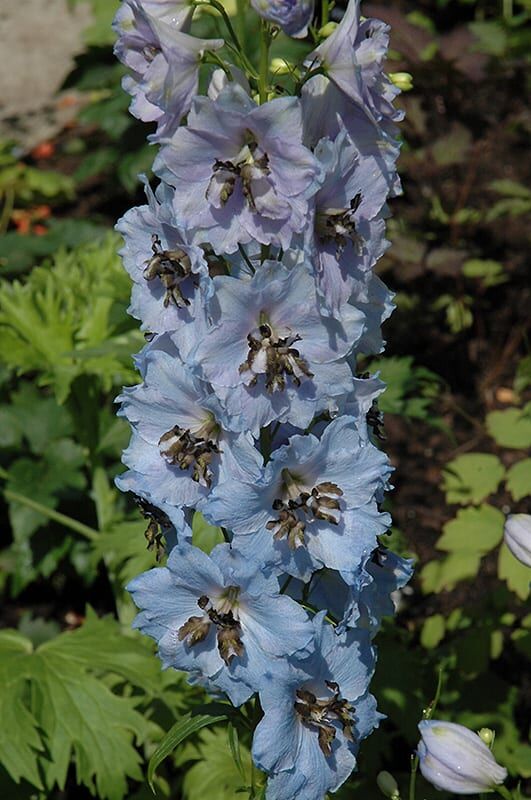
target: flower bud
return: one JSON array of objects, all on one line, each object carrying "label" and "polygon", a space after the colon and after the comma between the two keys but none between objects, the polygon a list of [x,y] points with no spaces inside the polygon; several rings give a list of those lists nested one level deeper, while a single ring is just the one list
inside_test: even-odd
[{"label": "flower bud", "polygon": [[507,517],[504,529],[504,538],[507,546],[511,552],[520,562],[531,568],[531,515],[521,513],[510,515]]},{"label": "flower bud", "polygon": [[495,734],[493,730],[488,728],[483,728],[478,731],[478,735],[486,745],[490,747],[493,743]]},{"label": "flower bud", "polygon": [[490,750],[478,735],[461,725],[437,720],[423,720],[418,725],[422,737],[417,750],[420,762],[420,770],[425,779],[431,783],[438,789],[460,794],[476,794],[491,790],[497,785],[503,783],[507,775],[507,771],[497,763]]},{"label": "flower bud", "polygon": [[376,780],[378,787],[384,796],[390,798],[390,800],[399,800],[399,790],[397,782],[389,772],[385,771],[381,771],[377,776]]},{"label": "flower bud", "polygon": [[271,59],[270,69],[273,75],[280,75],[293,73],[296,67],[284,58],[277,58],[279,57]]},{"label": "flower bud", "polygon": [[394,84],[396,86],[402,91],[410,91],[413,87],[413,77],[410,73],[406,72],[396,72],[394,73],[389,73],[389,77]]},{"label": "flower bud", "polygon": [[253,7],[261,17],[279,26],[286,34],[295,38],[304,38],[307,34],[307,29],[313,15],[314,7],[314,0],[250,0]]},{"label": "flower bud", "polygon": [[338,23],[334,22],[335,21],[331,21],[319,29],[318,34],[319,39],[325,39],[329,37],[335,30],[338,26]]}]

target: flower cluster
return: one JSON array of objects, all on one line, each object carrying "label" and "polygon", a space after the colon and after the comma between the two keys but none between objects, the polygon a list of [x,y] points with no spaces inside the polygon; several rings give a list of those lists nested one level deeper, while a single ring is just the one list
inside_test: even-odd
[{"label": "flower cluster", "polygon": [[[261,17],[262,54],[258,71],[245,53],[221,2],[209,2],[227,28],[228,42],[192,36],[197,4],[184,0],[124,0],[114,23],[118,34],[116,54],[130,70],[123,87],[132,95],[131,113],[157,125],[151,139],[161,145],[155,160],[156,190],[146,186],[147,204],[130,210],[116,226],[124,238],[123,261],[133,283],[130,313],[139,320],[149,342],[136,359],[143,383],[122,392],[120,413],[132,426],[132,439],[122,458],[128,469],[117,481],[121,489],[135,493],[158,541],[165,535],[168,563],[138,576],[128,587],[140,611],[135,626],[156,640],[163,665],[187,671],[192,681],[241,705],[257,694],[264,714],[254,734],[253,761],[269,775],[267,800],[320,800],[340,786],[354,768],[359,745],[381,719],[368,688],[375,665],[374,637],[382,616],[393,612],[392,594],[409,580],[412,565],[381,545],[391,520],[380,508],[392,469],[378,446],[382,421],[376,401],[384,385],[374,376],[356,374],[357,358],[382,352],[381,324],[392,311],[392,296],[372,269],[385,250],[386,198],[398,192],[395,88],[381,68],[388,42],[387,26],[377,20],[360,18],[359,0],[351,0],[342,20],[326,38],[310,25],[315,5],[307,0],[252,0],[251,6]],[[269,87],[268,45],[281,30],[308,43],[306,59],[291,75],[292,89]],[[207,554],[194,545],[190,520],[198,513],[224,533],[225,541]]]}]

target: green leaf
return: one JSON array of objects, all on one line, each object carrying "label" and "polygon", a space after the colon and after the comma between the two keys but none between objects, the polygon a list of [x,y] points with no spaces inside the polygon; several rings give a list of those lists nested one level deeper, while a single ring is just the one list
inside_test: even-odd
[{"label": "green leaf", "polygon": [[504,410],[490,412],[486,418],[486,426],[489,433],[500,446],[518,449],[526,449],[531,447],[531,403],[528,403],[523,409],[511,408]]},{"label": "green leaf", "polygon": [[134,708],[139,699],[116,695],[94,672],[112,672],[130,681],[144,692],[146,686],[156,687],[159,667],[149,651],[137,640],[121,634],[119,627],[113,620],[99,620],[90,611],[85,625],[76,631],[64,633],[33,650],[31,642],[13,630],[0,633],[0,704],[2,711],[2,728],[0,732],[0,760],[16,782],[23,777],[41,790],[43,777],[48,797],[56,784],[62,790],[72,759],[75,766],[78,781],[103,800],[122,800],[128,793],[127,778],[141,780],[140,758],[132,744],[133,735],[140,741],[146,736],[146,721]]},{"label": "green leaf", "polygon": [[512,591],[522,600],[526,600],[530,593],[531,569],[516,559],[504,543],[500,549],[498,564],[498,577],[506,582],[508,588]]},{"label": "green leaf", "polygon": [[433,649],[438,646],[444,637],[445,631],[445,618],[440,614],[435,614],[425,620],[421,632],[420,639],[422,646],[428,649]]},{"label": "green leaf", "polygon": [[446,502],[450,504],[457,503],[465,505],[469,503],[479,503],[496,491],[504,475],[505,470],[503,465],[497,456],[491,454],[471,453],[458,456],[447,464],[443,472],[443,488],[446,494]]},{"label": "green leaf", "polygon": [[206,521],[201,513],[196,511],[193,518],[192,523],[193,544],[205,552],[210,553],[213,548],[218,544],[224,541],[223,533],[219,527],[212,526]]},{"label": "green leaf", "polygon": [[422,367],[415,366],[411,356],[401,357],[378,358],[371,362],[371,369],[379,370],[381,379],[387,383],[387,389],[379,399],[379,406],[384,413],[393,413],[412,418],[428,419],[430,415],[429,406],[439,392],[440,380],[433,372]]},{"label": "green leaf", "polygon": [[96,560],[104,559],[107,566],[117,577],[119,583],[123,586],[140,573],[156,565],[156,557],[154,552],[148,550],[144,533],[148,524],[142,519],[127,520],[114,524],[107,530],[101,532],[93,547],[93,555]]},{"label": "green leaf", "polygon": [[503,536],[503,529],[505,518],[502,512],[486,503],[477,508],[468,508],[459,510],[456,517],[445,524],[443,528],[443,534],[437,542],[437,548],[454,553],[468,552],[483,556],[499,544]]},{"label": "green leaf", "polygon": [[531,494],[531,457],[520,461],[512,465],[507,472],[506,479],[506,487],[516,502]]},{"label": "green leaf", "polygon": [[521,392],[529,386],[531,385],[531,354],[521,359],[520,360],[517,367],[514,383],[515,392]]},{"label": "green leaf", "polygon": [[507,276],[505,275],[503,265],[499,262],[487,259],[470,259],[464,263],[462,269],[465,276],[471,278],[480,278],[486,287],[494,286],[507,281]]},{"label": "green leaf", "polygon": [[156,770],[163,760],[171,754],[181,742],[202,728],[227,719],[226,715],[193,714],[189,712],[174,724],[161,741],[149,761],[147,777],[150,785],[153,789],[153,781]]},{"label": "green leaf", "polygon": [[438,593],[444,590],[449,591],[460,581],[470,579],[477,576],[479,569],[481,558],[477,552],[463,550],[454,552],[440,560],[428,562],[422,570],[420,575],[423,591],[428,594],[433,592]]},{"label": "green leaf", "polygon": [[239,746],[240,768],[234,758],[234,754],[231,748],[227,746],[227,738],[224,730],[206,730],[201,734],[197,745],[191,746],[183,756],[198,759],[195,764],[187,769],[185,775],[183,783],[183,792],[185,800],[204,800],[204,798],[215,798],[215,800],[233,800],[240,796],[244,798],[249,794],[248,790],[240,795],[240,791],[250,783],[251,757],[248,749],[240,744]]},{"label": "green leaf", "polygon": [[502,25],[496,21],[479,21],[470,23],[468,27],[476,37],[478,41],[474,48],[476,50],[483,53],[494,56],[502,56],[505,54],[508,42],[507,38],[507,34]]}]

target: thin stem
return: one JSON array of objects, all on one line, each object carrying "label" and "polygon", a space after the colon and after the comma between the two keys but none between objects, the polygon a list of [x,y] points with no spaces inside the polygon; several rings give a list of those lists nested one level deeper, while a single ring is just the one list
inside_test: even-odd
[{"label": "thin stem", "polygon": [[329,17],[329,0],[322,0],[321,5],[321,26],[324,27],[328,23]]},{"label": "thin stem", "polygon": [[238,247],[240,254],[252,273],[253,274],[255,273],[255,269],[252,263],[244,249],[242,245],[240,244],[239,243]]},{"label": "thin stem", "polygon": [[419,759],[418,755],[412,756],[411,768],[411,772],[409,785],[409,789],[408,800],[415,800],[415,796],[416,776],[419,764]]},{"label": "thin stem", "polygon": [[247,0],[236,0],[236,5],[237,9],[235,22],[236,24],[239,39],[243,42],[245,41],[245,35],[246,31],[245,24],[246,9],[247,5]]},{"label": "thin stem", "polygon": [[269,51],[271,40],[271,34],[268,24],[263,20],[261,20],[260,29],[260,48],[259,71],[259,76],[258,80],[259,86],[259,99],[261,104],[267,102],[268,90],[269,68]]},{"label": "thin stem", "polygon": [[8,501],[19,503],[68,528],[78,533],[91,541],[95,541],[99,535],[97,531],[72,518],[58,512],[34,500],[7,489],[5,489],[4,495]]},{"label": "thin stem", "polygon": [[512,800],[513,796],[511,792],[504,786],[503,785],[501,786],[497,786],[493,787],[498,794],[505,800]]},{"label": "thin stem", "polygon": [[205,51],[205,54],[203,58],[203,63],[210,63],[219,66],[225,73],[229,81],[233,82],[233,76],[229,66],[221,59],[217,55],[214,51]]}]

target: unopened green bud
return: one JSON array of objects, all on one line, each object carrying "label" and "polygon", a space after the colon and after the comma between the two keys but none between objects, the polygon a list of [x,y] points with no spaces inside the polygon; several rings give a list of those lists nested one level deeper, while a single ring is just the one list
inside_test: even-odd
[{"label": "unopened green bud", "polygon": [[410,73],[404,72],[397,72],[388,74],[392,82],[402,91],[410,91],[413,87],[413,77]]},{"label": "unopened green bud", "polygon": [[376,779],[378,787],[383,794],[391,800],[400,800],[399,788],[397,783],[393,776],[388,771],[382,771],[377,775]]},{"label": "unopened green bud", "polygon": [[330,36],[334,32],[338,25],[338,23],[331,21],[322,27],[318,32],[318,36],[320,39],[324,39]]},{"label": "unopened green bud", "polygon": [[486,745],[490,746],[493,743],[495,734],[493,730],[488,728],[483,728],[478,731],[478,735]]},{"label": "unopened green bud", "polygon": [[284,58],[275,57],[271,61],[270,68],[271,72],[275,75],[289,74],[293,72],[295,68],[294,65],[289,62]]}]

